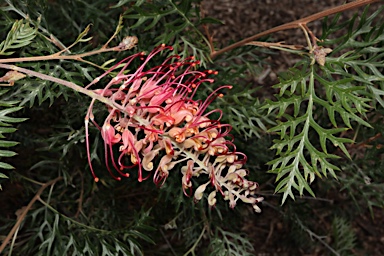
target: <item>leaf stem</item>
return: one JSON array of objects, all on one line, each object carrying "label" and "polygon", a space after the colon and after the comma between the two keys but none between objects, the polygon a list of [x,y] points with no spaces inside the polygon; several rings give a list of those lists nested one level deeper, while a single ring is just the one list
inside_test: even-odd
[{"label": "leaf stem", "polygon": [[12,171],[15,173],[21,177],[21,178],[26,180],[32,183],[42,186],[44,185],[44,183],[34,180],[23,175],[15,171]]}]

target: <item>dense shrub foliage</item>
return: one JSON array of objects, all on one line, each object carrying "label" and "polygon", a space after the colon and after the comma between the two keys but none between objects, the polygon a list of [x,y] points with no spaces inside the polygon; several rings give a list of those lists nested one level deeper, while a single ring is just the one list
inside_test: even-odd
[{"label": "dense shrub foliage", "polygon": [[[257,220],[269,215],[289,228],[290,238],[280,244],[293,244],[305,253],[320,245],[325,254],[346,255],[359,248],[351,221],[367,211],[374,217],[375,210],[384,207],[383,139],[384,75],[384,38],[383,7],[361,7],[360,12],[348,18],[342,15],[342,8],[318,16],[322,23],[322,33],[314,35],[310,28],[311,17],[284,26],[301,30],[305,45],[290,45],[259,38],[268,32],[228,46],[216,41],[209,25],[221,22],[202,15],[199,0],[113,1],[17,1],[7,0],[0,4],[0,161],[1,202],[8,205],[0,210],[1,253],[19,255],[255,255],[259,230],[245,227],[261,224]],[[279,82],[262,88],[255,82],[269,63],[264,59],[277,53],[294,56],[299,60],[278,76]],[[345,9],[359,4],[349,3]]]}]

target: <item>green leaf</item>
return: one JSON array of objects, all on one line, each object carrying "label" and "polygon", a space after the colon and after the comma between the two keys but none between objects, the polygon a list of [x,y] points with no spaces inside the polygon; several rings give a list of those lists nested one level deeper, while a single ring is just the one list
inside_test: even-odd
[{"label": "green leaf", "polygon": [[74,43],[71,45],[74,45],[78,43],[79,42],[87,42],[93,39],[91,38],[93,37],[85,38],[85,37],[88,33],[90,29],[91,25],[89,24],[78,36]]},{"label": "green leaf", "polygon": [[[352,127],[351,120],[355,121],[369,127],[370,125],[357,115],[364,113],[369,110],[368,100],[358,95],[362,88],[355,88],[350,84],[351,80],[328,81],[317,75],[315,67],[311,67],[308,71],[294,69],[275,87],[280,88],[280,92],[277,96],[278,102],[268,101],[264,107],[270,112],[278,110],[277,117],[284,118],[268,131],[277,133],[280,138],[275,140],[272,149],[276,149],[276,153],[281,156],[269,162],[272,167],[271,172],[278,174],[276,179],[279,183],[276,188],[276,192],[283,192],[283,204],[288,196],[294,198],[293,189],[297,190],[301,196],[305,190],[314,196],[309,184],[313,182],[316,176],[326,175],[329,173],[336,178],[334,171],[340,169],[326,159],[337,159],[336,155],[328,153],[327,141],[331,142],[335,148],[339,148],[346,156],[350,157],[344,144],[354,142],[347,138],[337,137],[348,128],[323,128],[315,118],[315,110],[322,106],[329,114],[329,120],[334,126],[338,126],[335,116],[335,111],[339,114],[347,127]],[[322,99],[316,94],[315,80],[320,81],[325,88],[328,101]],[[286,113],[293,106],[293,116]],[[308,65],[302,65],[302,69],[307,69]],[[289,93],[284,92],[290,87]]]},{"label": "green leaf", "polygon": [[4,41],[0,43],[0,55],[10,55],[14,53],[14,51],[8,51],[6,50],[13,49],[21,48],[23,47],[30,44],[35,37],[37,33],[37,29],[30,27],[29,23],[28,23],[23,20],[18,20],[20,21],[15,21],[5,40]]},{"label": "green leaf", "polygon": [[0,178],[5,178],[3,179],[9,178],[9,177],[2,173],[0,173]]},{"label": "green leaf", "polygon": [[16,153],[8,150],[0,150],[0,157],[11,157],[15,155],[16,155]]},{"label": "green leaf", "polygon": [[[124,18],[133,22],[129,29],[137,30],[137,34],[141,34],[140,40],[144,40],[153,45],[158,45],[163,43],[174,46],[171,54],[175,54],[179,55],[183,58],[189,57],[191,54],[200,60],[201,65],[206,66],[209,61],[209,42],[199,27],[202,23],[197,6],[196,7],[189,1],[175,1],[170,0],[166,1],[142,1],[138,4],[134,4],[136,1],[130,1],[131,5],[124,14]],[[208,22],[213,20],[206,19],[204,22]],[[118,4],[128,3],[124,1]],[[163,33],[157,33],[160,29]],[[188,30],[188,34],[183,32]],[[154,33],[158,36],[153,37]]]},{"label": "green leaf", "polygon": [[139,0],[135,1],[129,0],[120,0],[117,4],[110,7],[111,8],[117,8],[125,5],[131,2],[134,2],[135,5],[138,6],[142,5],[145,1],[146,0]]},{"label": "green leaf", "polygon": [[1,125],[8,126],[10,125],[5,123],[0,122],[0,138],[4,138],[2,137],[1,137],[3,133],[12,133],[16,131],[17,130],[16,128],[6,127],[1,127]]},{"label": "green leaf", "polygon": [[339,217],[335,217],[333,220],[332,225],[332,234],[333,248],[342,255],[346,255],[351,254],[353,249],[354,249],[356,240],[356,235],[350,223],[349,223],[344,219]]},{"label": "green leaf", "polygon": [[[283,204],[288,196],[295,198],[294,189],[302,196],[304,189],[313,195],[308,185],[317,177],[331,175],[336,178],[336,171],[340,170],[341,162],[337,160],[341,151],[347,158],[351,158],[346,145],[355,142],[346,135],[351,134],[352,129],[361,126],[372,128],[370,121],[367,117],[373,111],[376,101],[380,107],[384,107],[384,82],[383,67],[384,47],[382,47],[384,27],[383,23],[373,24],[375,17],[379,17],[383,11],[384,7],[380,8],[368,18],[367,9],[363,13],[362,17],[359,21],[356,15],[348,21],[338,24],[338,15],[328,24],[323,24],[325,38],[321,46],[338,45],[327,58],[324,67],[311,66],[308,60],[301,61],[280,77],[280,83],[274,86],[280,91],[276,96],[276,101],[268,100],[263,107],[270,113],[275,113],[278,119],[276,125],[270,128],[269,132],[276,134],[277,138],[271,148],[275,150],[277,157],[268,163],[272,166],[270,172],[276,174],[276,192],[283,192]],[[334,33],[347,27],[349,32],[336,39],[326,39]]]},{"label": "green leaf", "polygon": [[[13,114],[23,108],[13,106],[19,102],[12,100],[10,101],[2,101],[3,108],[0,112],[0,138],[5,138],[4,134],[9,133],[13,133],[17,129],[10,126],[14,123],[18,123],[22,122],[26,120],[26,118],[22,118],[10,117],[7,115]],[[18,144],[17,142],[13,141],[4,140],[0,140],[0,160],[4,157],[11,157],[17,154],[13,151],[7,150],[2,149],[12,147]],[[13,165],[12,167],[9,163],[0,162],[0,169],[13,169]],[[0,90],[0,95],[5,93]]]},{"label": "green leaf", "polygon": [[0,169],[14,169],[14,167],[9,164],[2,162],[0,162]]}]

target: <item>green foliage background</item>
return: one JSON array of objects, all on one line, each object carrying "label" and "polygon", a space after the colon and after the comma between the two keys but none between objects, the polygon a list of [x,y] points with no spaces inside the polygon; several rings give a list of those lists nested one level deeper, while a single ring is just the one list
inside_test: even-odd
[{"label": "green foliage background", "polygon": [[[318,47],[329,47],[333,49],[323,67],[314,61],[314,54],[306,50],[290,50],[291,54],[300,56],[301,61],[279,76],[279,81],[268,93],[264,93],[247,78],[259,76],[265,63],[263,59],[271,51],[251,46],[245,46],[226,53],[213,60],[209,58],[209,41],[202,31],[202,25],[221,22],[211,18],[201,17],[199,5],[201,1],[129,1],[54,1],[6,1],[0,4],[0,58],[42,56],[57,53],[60,45],[70,45],[78,38],[79,43],[69,50],[73,53],[82,53],[101,47],[113,34],[122,14],[123,27],[111,44],[116,45],[128,34],[139,37],[139,46],[128,51],[91,56],[86,60],[98,65],[68,60],[57,60],[15,63],[23,67],[85,86],[102,72],[111,62],[140,51],[150,51],[162,42],[174,47],[173,52],[185,57],[193,55],[201,61],[202,67],[217,70],[216,85],[233,84],[233,89],[222,98],[212,103],[211,108],[220,108],[223,112],[223,121],[232,124],[237,148],[248,155],[249,177],[261,184],[260,194],[266,198],[261,216],[253,214],[246,206],[239,205],[232,211],[221,201],[211,210],[205,202],[196,203],[182,193],[179,174],[171,175],[163,187],[157,189],[151,181],[140,183],[133,177],[118,183],[105,174],[99,184],[94,184],[86,161],[83,120],[90,100],[84,96],[59,85],[32,77],[24,78],[11,87],[0,87],[0,179],[6,190],[21,188],[22,204],[15,206],[20,208],[29,202],[41,184],[60,176],[64,178],[44,192],[29,212],[18,232],[18,236],[6,250],[9,255],[116,255],[255,255],[259,241],[255,230],[241,231],[246,223],[259,224],[258,219],[271,212],[289,226],[291,240],[280,243],[294,244],[309,252],[318,244],[328,253],[347,255],[358,246],[350,221],[369,210],[373,217],[375,208],[383,208],[384,182],[382,148],[384,77],[383,73],[384,37],[383,6],[374,12],[368,8],[348,20],[341,20],[339,15],[324,19]],[[92,141],[92,155],[99,170],[103,169],[103,145],[96,129],[91,131]],[[6,236],[16,221],[10,209],[3,208],[0,229],[1,235]],[[320,226],[313,209],[319,212],[332,212],[327,215],[328,226]],[[209,85],[199,92],[197,98],[203,98],[216,88]],[[91,29],[87,36],[82,33],[91,22]],[[326,235],[330,238],[326,242],[321,235]],[[314,200],[308,199],[308,195],[318,197]],[[15,152],[20,155],[12,161]]]}]

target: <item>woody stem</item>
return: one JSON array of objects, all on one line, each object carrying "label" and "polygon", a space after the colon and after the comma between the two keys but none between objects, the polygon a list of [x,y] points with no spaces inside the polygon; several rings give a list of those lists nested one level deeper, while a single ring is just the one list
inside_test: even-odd
[{"label": "woody stem", "polygon": [[210,56],[213,59],[219,55],[229,51],[236,48],[240,47],[250,42],[267,35],[280,31],[297,28],[300,28],[300,26],[305,25],[311,22],[327,16],[359,7],[373,3],[381,1],[382,0],[356,0],[356,1],[339,6],[326,10],[319,12],[301,19],[294,21],[275,27],[252,36],[230,45],[221,49],[217,51],[213,51]]}]

